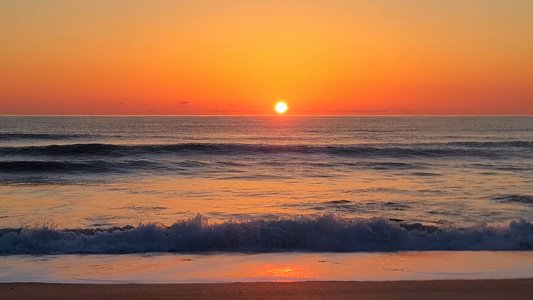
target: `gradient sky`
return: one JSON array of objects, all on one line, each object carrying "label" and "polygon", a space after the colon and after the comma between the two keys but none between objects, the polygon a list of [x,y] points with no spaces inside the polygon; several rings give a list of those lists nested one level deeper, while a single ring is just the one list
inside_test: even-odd
[{"label": "gradient sky", "polygon": [[326,0],[278,1],[238,0],[150,1],[121,0],[107,1],[41,1],[1,0],[0,5],[0,114],[148,114],[257,115],[272,114],[277,99],[285,99],[292,115],[429,114],[533,114],[533,0],[490,1],[486,0],[380,1]]}]

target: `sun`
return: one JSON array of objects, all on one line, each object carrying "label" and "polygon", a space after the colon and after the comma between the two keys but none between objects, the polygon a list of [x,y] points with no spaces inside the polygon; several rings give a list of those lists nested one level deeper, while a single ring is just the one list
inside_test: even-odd
[{"label": "sun", "polygon": [[288,108],[287,106],[284,102],[280,102],[276,104],[275,109],[279,114],[281,114],[285,112]]}]

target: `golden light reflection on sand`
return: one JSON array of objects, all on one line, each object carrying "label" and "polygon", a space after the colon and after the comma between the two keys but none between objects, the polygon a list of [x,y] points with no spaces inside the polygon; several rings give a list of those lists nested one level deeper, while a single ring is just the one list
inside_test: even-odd
[{"label": "golden light reflection on sand", "polygon": [[28,278],[41,282],[88,283],[180,283],[207,282],[259,282],[263,281],[280,282],[319,280],[352,281],[416,280],[475,279],[533,278],[533,253],[528,252],[490,251],[425,251],[423,252],[391,253],[276,253],[254,254],[219,254],[197,255],[184,254],[71,255],[45,256],[0,256],[0,264],[6,272],[0,272],[0,282],[28,282]]},{"label": "golden light reflection on sand", "polygon": [[314,275],[312,271],[308,267],[300,265],[291,264],[277,265],[265,264],[261,268],[260,276],[272,277],[287,278],[312,278]]}]

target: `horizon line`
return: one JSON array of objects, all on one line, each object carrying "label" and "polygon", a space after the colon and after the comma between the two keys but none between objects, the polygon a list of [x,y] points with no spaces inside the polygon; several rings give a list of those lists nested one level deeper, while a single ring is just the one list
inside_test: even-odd
[{"label": "horizon line", "polygon": [[221,115],[199,114],[189,115],[167,114],[121,114],[117,115],[113,114],[0,114],[0,117],[367,117],[378,117],[380,116],[385,117],[389,116],[390,117],[510,117],[514,116],[519,117],[531,117],[533,114],[364,114],[342,115],[323,114],[309,115],[285,115],[281,114],[259,115],[258,114],[252,115]]}]

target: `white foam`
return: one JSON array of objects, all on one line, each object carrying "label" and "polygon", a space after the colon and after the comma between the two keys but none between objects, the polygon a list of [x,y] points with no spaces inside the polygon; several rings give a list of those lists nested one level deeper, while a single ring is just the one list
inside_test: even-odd
[{"label": "white foam", "polygon": [[319,252],[412,251],[437,250],[495,250],[502,251],[531,250],[533,246],[533,224],[524,220],[514,221],[507,226],[497,227],[482,226],[466,227],[444,227],[440,228],[418,224],[403,224],[378,218],[353,220],[327,215],[320,217],[303,216],[293,219],[270,221],[259,220],[244,222],[229,221],[217,224],[209,224],[206,218],[200,215],[192,219],[177,222],[169,227],[150,225],[115,229],[107,231],[81,230],[54,230],[49,228],[12,230],[5,229],[0,232],[0,254],[113,254],[163,252],[178,252],[203,253],[212,251],[231,252],[276,252],[299,251]]}]

